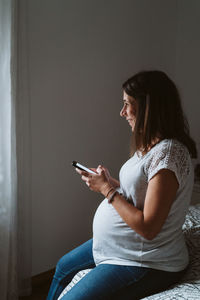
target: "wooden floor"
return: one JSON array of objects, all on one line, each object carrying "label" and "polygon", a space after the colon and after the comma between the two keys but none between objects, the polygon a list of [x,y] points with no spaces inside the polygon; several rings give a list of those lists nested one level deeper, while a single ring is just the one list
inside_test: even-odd
[{"label": "wooden floor", "polygon": [[32,280],[32,295],[31,295],[27,297],[20,297],[19,300],[46,300],[48,292],[50,287],[54,272],[54,270],[51,270],[49,271],[33,277]]}]

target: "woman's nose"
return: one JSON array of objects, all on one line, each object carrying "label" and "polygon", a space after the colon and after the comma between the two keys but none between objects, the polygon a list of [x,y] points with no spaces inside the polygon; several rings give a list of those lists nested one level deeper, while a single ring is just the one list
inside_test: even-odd
[{"label": "woman's nose", "polygon": [[120,112],[120,116],[123,117],[125,116],[125,108],[123,107]]}]

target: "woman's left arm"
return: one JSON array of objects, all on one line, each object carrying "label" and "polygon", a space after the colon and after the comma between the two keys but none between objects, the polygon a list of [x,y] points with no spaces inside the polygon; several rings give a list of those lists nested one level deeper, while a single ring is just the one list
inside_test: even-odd
[{"label": "woman's left arm", "polygon": [[[146,239],[151,240],[159,233],[169,213],[172,204],[175,199],[176,195],[179,185],[174,172],[167,169],[162,169],[149,181],[144,203],[144,207],[143,211],[140,210],[126,200],[123,196],[118,193],[114,194],[113,200],[111,204],[116,210],[124,221],[135,231]],[[91,175],[83,171],[77,170],[78,173],[82,175],[82,180],[84,180],[90,189],[94,191],[102,193],[106,197],[113,192],[112,187],[103,168],[100,167],[96,169],[97,173],[96,175]]]},{"label": "woman's left arm", "polygon": [[144,207],[143,211],[139,210],[131,204],[126,201],[124,197],[117,194],[114,198],[112,204],[122,218],[132,229],[145,238],[149,240],[154,239],[161,229],[169,213],[172,204],[175,199],[176,195],[179,185],[175,175],[173,172],[167,169],[162,169],[149,181],[147,191],[145,198]]}]

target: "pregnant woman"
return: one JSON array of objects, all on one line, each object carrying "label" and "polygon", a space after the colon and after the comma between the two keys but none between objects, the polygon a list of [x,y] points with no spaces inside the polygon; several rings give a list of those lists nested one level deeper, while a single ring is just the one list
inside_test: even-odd
[{"label": "pregnant woman", "polygon": [[123,84],[123,105],[120,116],[125,118],[129,124],[133,135],[132,153],[130,157],[121,168],[119,174],[119,181],[113,178],[106,167],[100,166],[93,170],[97,174],[92,174],[76,169],[82,179],[91,190],[102,194],[105,198],[100,204],[95,214],[93,224],[93,238],[83,244],[62,257],[58,262],[47,300],[56,300],[62,291],[78,271],[85,269],[92,268],[72,289],[63,296],[62,300],[126,300],[141,299],[146,296],[162,291],[179,280],[183,274],[188,264],[188,253],[182,231],[182,227],[190,201],[193,185],[193,170],[191,157],[196,157],[196,146],[189,134],[188,125],[183,113],[179,94],[174,83],[163,71],[146,71],[137,73]]}]

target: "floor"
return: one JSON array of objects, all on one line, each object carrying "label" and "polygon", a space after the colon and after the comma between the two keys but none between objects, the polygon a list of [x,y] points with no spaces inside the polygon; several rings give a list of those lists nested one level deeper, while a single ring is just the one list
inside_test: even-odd
[{"label": "floor", "polygon": [[39,287],[37,287],[33,288],[32,295],[27,297],[20,297],[19,300],[45,300],[47,296],[50,285],[50,282],[49,284],[45,284]]},{"label": "floor", "polygon": [[48,271],[32,277],[32,295],[31,295],[27,297],[20,297],[19,300],[46,300],[48,293],[52,280],[55,269],[53,269]]}]

